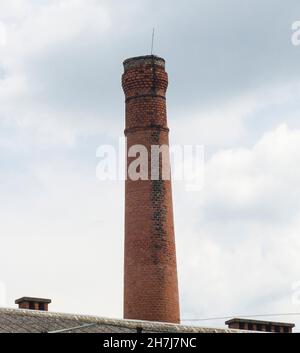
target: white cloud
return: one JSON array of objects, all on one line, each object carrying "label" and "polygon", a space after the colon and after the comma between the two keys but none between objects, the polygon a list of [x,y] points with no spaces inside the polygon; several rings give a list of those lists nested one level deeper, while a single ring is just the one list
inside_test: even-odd
[{"label": "white cloud", "polygon": [[[300,146],[300,135],[299,130],[288,130],[287,126],[283,124],[273,131],[265,134],[263,138],[258,142],[252,150],[246,149],[241,149],[222,151],[215,154],[208,164],[207,169],[206,179],[208,195],[207,196],[207,208],[212,207],[213,212],[215,217],[219,217],[222,213],[224,218],[230,212],[240,217],[251,210],[257,213],[258,219],[262,214],[264,218],[267,212],[274,217],[273,221],[280,220],[282,216],[293,216],[295,207],[298,203],[297,197],[300,189],[297,185],[298,178],[300,175],[300,170],[299,166],[300,158],[299,150]],[[291,193],[291,185],[295,188]],[[293,169],[292,174],[290,171],[291,165]],[[211,206],[211,202],[216,203]]]},{"label": "white cloud", "polygon": [[[250,149],[235,149],[219,151],[210,158],[206,165],[205,185],[203,191],[191,205],[192,215],[184,216],[184,222],[179,221],[177,232],[179,240],[179,253],[185,317],[211,317],[238,314],[258,314],[300,311],[292,301],[291,285],[299,280],[300,222],[300,167],[300,130],[289,129],[285,123],[267,133]],[[194,195],[189,198],[184,197],[176,203],[176,214],[180,214]],[[222,326],[223,322],[216,322],[210,324]],[[296,320],[292,317],[284,319]]]},{"label": "white cloud", "polygon": [[[95,168],[91,166],[84,167],[76,162],[49,161],[49,160],[28,166],[26,172],[1,176],[0,183],[1,203],[0,207],[1,219],[2,251],[0,259],[1,265],[7,269],[0,279],[6,285],[9,298],[8,303],[12,307],[13,300],[23,295],[43,296],[52,298],[51,310],[97,314],[104,316],[122,317],[123,232],[122,195],[123,183],[100,183],[96,178]],[[112,215],[115,221],[111,223]]]},{"label": "white cloud", "polygon": [[[16,15],[15,22],[7,24],[7,37],[6,46],[2,47],[0,63],[0,122],[19,128],[19,126],[33,130],[43,144],[54,142],[73,144],[80,131],[84,135],[87,131],[95,133],[99,128],[99,114],[93,111],[80,111],[78,99],[74,109],[70,109],[70,104],[64,102],[58,107],[51,103],[51,94],[56,94],[55,100],[61,100],[61,93],[57,93],[65,81],[69,82],[68,86],[63,89],[65,96],[74,86],[73,80],[77,82],[78,95],[89,96],[85,94],[88,87],[80,87],[82,72],[86,72],[86,62],[81,62],[79,57],[70,58],[70,55],[90,56],[84,50],[85,41],[95,37],[100,41],[101,36],[108,31],[111,25],[110,15],[107,8],[97,1],[93,0],[63,0],[49,2],[43,6],[38,5],[26,7],[27,11],[21,11],[24,16],[19,16],[11,6],[20,7],[25,6],[23,2],[7,5],[3,10],[3,15],[10,16],[10,11]],[[68,60],[62,56],[67,52],[59,52],[61,48],[67,48],[71,44],[75,45],[76,50],[71,55],[72,47],[67,50]],[[57,49],[58,51],[53,58],[47,61],[45,57],[51,56]],[[62,77],[67,74],[68,68],[72,68],[68,77]],[[109,121],[102,119],[102,127]],[[83,53],[78,53],[78,49],[82,46]],[[96,79],[90,74],[91,82]],[[72,61],[78,62],[74,67]],[[80,79],[75,79],[77,74]],[[97,92],[93,94],[101,94]]]},{"label": "white cloud", "polygon": [[[110,28],[111,24],[110,16],[106,8],[102,4],[95,0],[60,0],[49,2],[43,6],[30,6],[30,8],[22,18],[13,25],[9,27],[10,31],[9,35],[7,64],[11,61],[15,64],[22,61],[20,58],[24,59],[24,55],[38,55],[42,50],[46,50],[50,46],[55,46],[62,42],[79,39],[80,40],[79,36],[84,32],[97,33],[104,33]],[[20,56],[12,59],[12,54]]]},{"label": "white cloud", "polygon": [[[278,125],[278,120],[295,121],[299,115],[297,102],[300,100],[300,83],[297,78],[279,85],[268,85],[256,89],[247,94],[239,95],[220,104],[198,105],[190,110],[188,106],[183,110],[177,110],[170,103],[170,123],[173,128],[171,137],[178,143],[189,144],[201,144],[209,146],[214,145],[220,147],[227,147],[244,145],[252,141],[253,130],[249,128],[254,125],[259,134],[274,128]],[[274,118],[278,115],[278,112],[284,111],[285,116],[281,116],[277,119]],[[262,125],[262,121],[268,120],[265,125]],[[271,114],[271,118],[266,114]]]},{"label": "white cloud", "polygon": [[0,2],[0,15],[2,20],[9,21],[19,19],[21,19],[25,17],[31,7],[31,5],[30,1],[24,0],[5,0]]}]

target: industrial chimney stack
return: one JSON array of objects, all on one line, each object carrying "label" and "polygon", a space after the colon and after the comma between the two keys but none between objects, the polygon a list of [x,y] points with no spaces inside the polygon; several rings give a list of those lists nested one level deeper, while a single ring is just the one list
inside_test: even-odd
[{"label": "industrial chimney stack", "polygon": [[[125,262],[124,285],[124,318],[175,323],[180,323],[178,287],[174,231],[171,180],[163,178],[160,169],[158,178],[151,180],[151,146],[169,146],[169,130],[167,124],[166,101],[166,92],[168,84],[168,76],[165,70],[165,63],[164,59],[152,55],[132,58],[124,62],[124,73],[122,79],[122,84],[126,100],[126,125],[125,134],[127,138],[127,152],[132,146],[141,145],[147,147],[149,165],[148,180],[133,180],[127,175],[125,194]],[[130,163],[139,156],[135,158],[127,157],[127,171]],[[159,165],[170,163],[168,154],[167,162],[162,162],[162,156],[160,155]]]}]

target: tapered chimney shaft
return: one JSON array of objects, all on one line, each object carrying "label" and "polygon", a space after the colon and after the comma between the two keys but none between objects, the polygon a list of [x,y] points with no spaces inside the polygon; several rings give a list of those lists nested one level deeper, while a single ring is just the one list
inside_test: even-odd
[{"label": "tapered chimney shaft", "polygon": [[[161,169],[159,173],[159,177],[152,180],[151,165],[151,146],[169,146],[169,131],[167,123],[166,102],[166,92],[168,84],[168,76],[165,70],[165,60],[152,55],[128,59],[124,63],[124,73],[122,79],[122,84],[126,100],[126,125],[125,134],[127,138],[127,153],[134,146],[144,146],[148,153],[148,180],[142,179],[134,180],[127,174],[125,193],[125,261],[124,284],[124,318],[175,323],[180,323],[178,287],[173,217],[171,181],[163,179]],[[159,160],[159,169],[169,163],[169,156],[164,160],[161,153]],[[127,156],[127,172],[130,165],[136,158]],[[132,156],[132,152],[128,154]]]}]

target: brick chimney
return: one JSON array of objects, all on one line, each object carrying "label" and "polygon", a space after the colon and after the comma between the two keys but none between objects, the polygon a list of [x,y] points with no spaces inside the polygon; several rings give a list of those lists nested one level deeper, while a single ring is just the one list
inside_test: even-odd
[{"label": "brick chimney", "polygon": [[17,304],[19,305],[19,309],[40,310],[41,311],[48,311],[48,304],[52,303],[50,299],[37,298],[29,297],[22,297],[22,298],[15,300],[15,304]]},{"label": "brick chimney", "polygon": [[231,329],[236,329],[252,331],[272,332],[275,333],[292,333],[295,326],[295,324],[291,323],[287,323],[267,321],[256,320],[241,318],[233,318],[233,319],[226,321],[225,324],[229,326],[227,327]]},{"label": "brick chimney", "polygon": [[[122,85],[126,100],[126,124],[125,135],[127,139],[127,152],[133,145],[142,145],[146,147],[149,156],[148,161],[149,165],[148,180],[133,180],[127,175],[125,190],[125,260],[124,283],[124,318],[175,323],[180,323],[178,287],[172,201],[171,180],[163,180],[160,170],[158,180],[151,180],[151,170],[150,166],[151,156],[151,146],[169,145],[169,130],[167,124],[166,101],[166,92],[168,84],[168,76],[165,70],[165,60],[153,55],[130,58],[124,61],[124,73],[122,77]],[[138,157],[138,155],[134,158],[127,157],[127,171],[130,163]],[[162,157],[160,156],[160,169],[162,165]],[[163,162],[170,164],[168,155],[168,161]]]}]

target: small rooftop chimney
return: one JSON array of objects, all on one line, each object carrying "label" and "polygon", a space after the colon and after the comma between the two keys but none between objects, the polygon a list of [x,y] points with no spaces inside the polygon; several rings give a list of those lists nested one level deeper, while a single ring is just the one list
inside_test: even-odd
[{"label": "small rooftop chimney", "polygon": [[287,323],[267,321],[254,320],[241,318],[235,318],[225,322],[226,326],[227,324],[230,329],[236,329],[252,331],[274,332],[275,333],[292,333],[292,331],[295,326],[295,324],[291,323]]},{"label": "small rooftop chimney", "polygon": [[19,305],[19,309],[40,310],[41,311],[48,311],[48,304],[52,303],[50,299],[39,298],[27,297],[22,297],[22,298],[15,300],[15,304],[17,304]]}]

